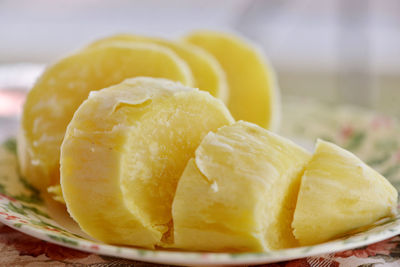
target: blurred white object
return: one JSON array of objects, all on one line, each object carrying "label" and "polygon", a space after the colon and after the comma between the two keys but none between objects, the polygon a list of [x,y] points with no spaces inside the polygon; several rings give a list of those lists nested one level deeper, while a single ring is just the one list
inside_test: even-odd
[{"label": "blurred white object", "polygon": [[27,90],[32,87],[32,86],[36,80],[43,71],[46,66],[42,64],[22,63],[16,64],[6,64],[0,65],[0,91],[6,89],[13,89]]},{"label": "blurred white object", "polygon": [[5,64],[0,66],[0,138],[0,142],[2,142],[8,138],[15,135],[19,126],[19,118],[22,112],[23,105],[27,92],[33,85],[36,80],[43,71],[45,65],[39,64]]}]

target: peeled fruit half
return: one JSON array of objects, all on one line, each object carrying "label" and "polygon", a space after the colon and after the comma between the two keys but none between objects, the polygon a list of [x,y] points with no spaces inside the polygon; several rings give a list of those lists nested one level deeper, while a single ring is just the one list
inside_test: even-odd
[{"label": "peeled fruit half", "polygon": [[192,250],[223,251],[262,251],[294,246],[297,244],[292,234],[291,225],[298,189],[304,165],[309,161],[310,154],[289,140],[274,134],[254,124],[241,121],[232,125],[222,127],[215,132],[211,132],[205,137],[196,150],[194,158],[190,159],[179,181],[174,200],[172,211],[174,223],[174,247]]},{"label": "peeled fruit half", "polygon": [[279,93],[272,68],[268,65],[264,56],[258,49],[244,40],[236,36],[224,33],[209,31],[196,31],[184,37],[185,41],[203,48],[215,57],[224,69],[227,76],[229,88],[228,108],[236,120],[244,120],[255,123],[267,129],[275,130],[279,123],[280,112]]},{"label": "peeled fruit half", "polygon": [[397,198],[398,192],[386,179],[351,153],[331,143],[320,140],[317,143],[315,152],[303,175],[293,221],[294,235],[299,241],[301,245],[311,245],[323,242],[342,235],[357,228],[369,225],[384,217],[393,216],[396,212]]},{"label": "peeled fruit half", "polygon": [[172,221],[171,214],[171,207],[177,183],[188,161],[193,155],[196,148],[207,133],[224,125],[233,123],[233,119],[223,103],[206,92],[186,87],[163,79],[136,78],[126,80],[122,83],[90,94],[88,99],[83,102],[74,115],[67,129],[61,150],[61,185],[65,201],[69,212],[85,232],[98,239],[108,243],[153,247],[170,243]]},{"label": "peeled fruit half", "polygon": [[225,73],[218,61],[210,54],[204,50],[188,43],[176,42],[158,38],[127,34],[120,34],[101,39],[89,45],[89,48],[96,47],[106,44],[110,44],[118,42],[138,43],[142,42],[152,43],[166,47],[172,50],[188,64],[193,74],[194,81],[192,86],[207,91],[212,95],[226,102],[228,98],[229,91]]},{"label": "peeled fruit half", "polygon": [[192,86],[192,74],[187,64],[172,51],[165,47],[153,44],[139,44],[111,45],[85,50],[61,60],[47,69],[42,75],[29,93],[23,110],[22,125],[18,138],[18,155],[22,172],[31,184],[43,190],[50,185],[59,184],[59,160],[60,146],[64,136],[66,128],[77,108],[88,96],[91,91],[98,90],[120,82],[127,78],[139,76],[161,77],[180,82],[186,85]]}]

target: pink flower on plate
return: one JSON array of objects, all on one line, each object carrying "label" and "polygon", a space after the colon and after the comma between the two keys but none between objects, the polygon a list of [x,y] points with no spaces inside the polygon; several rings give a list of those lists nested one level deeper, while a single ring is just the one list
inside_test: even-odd
[{"label": "pink flower on plate", "polygon": [[95,250],[99,250],[99,246],[94,244],[90,246],[90,249]]},{"label": "pink flower on plate", "polygon": [[9,216],[6,216],[6,220],[12,220],[21,219],[19,217],[11,215],[7,215]]},{"label": "pink flower on plate", "polygon": [[16,201],[17,200],[12,197],[8,196],[4,194],[1,194],[0,192],[0,199],[4,198],[9,200],[13,202],[14,202]]},{"label": "pink flower on plate", "polygon": [[47,226],[42,227],[47,230],[57,232],[61,232],[61,231],[55,228]]},{"label": "pink flower on plate", "polygon": [[389,239],[363,247],[358,249],[350,250],[345,251],[336,253],[335,256],[338,257],[346,258],[352,256],[354,256],[360,258],[365,258],[372,257],[378,255],[389,255],[392,249],[393,249],[397,246],[396,242],[393,242],[393,239],[398,237],[394,237],[390,239]]},{"label": "pink flower on plate", "polygon": [[200,256],[204,259],[206,259],[210,256],[209,255],[208,253],[204,253]]},{"label": "pink flower on plate", "polygon": [[0,215],[4,215],[2,216],[7,220],[12,220],[21,219],[21,218],[17,216],[11,215],[5,212],[0,212]]}]

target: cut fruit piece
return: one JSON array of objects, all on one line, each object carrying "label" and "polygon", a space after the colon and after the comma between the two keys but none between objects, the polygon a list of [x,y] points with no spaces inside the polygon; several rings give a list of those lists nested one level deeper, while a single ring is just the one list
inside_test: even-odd
[{"label": "cut fruit piece", "polygon": [[60,184],[52,186],[51,186],[47,188],[48,193],[50,194],[53,199],[61,203],[65,204],[65,201],[62,194],[62,189]]},{"label": "cut fruit piece", "polygon": [[275,79],[274,73],[270,65],[268,65],[264,57],[260,51],[244,40],[229,34],[210,31],[197,31],[186,36],[184,40],[200,47],[212,54],[219,61],[226,73],[228,81],[229,91],[228,107],[236,120],[244,120],[255,123],[262,127],[272,130],[276,129],[279,123],[280,115],[279,91]]},{"label": "cut fruit piece", "polygon": [[120,43],[139,43],[137,42],[153,43],[167,47],[172,50],[188,64],[193,74],[194,81],[192,86],[207,91],[212,95],[220,99],[224,102],[227,102],[229,92],[225,73],[218,61],[210,54],[204,50],[188,43],[176,42],[171,41],[159,38],[126,34],[119,34],[101,39],[89,45],[89,48],[97,47],[105,44]]},{"label": "cut fruit piece", "polygon": [[384,217],[392,216],[396,213],[397,197],[397,191],[386,179],[351,153],[331,143],[319,140],[316,146],[316,151],[306,169],[301,184],[293,221],[294,235],[299,241],[301,245],[311,245],[323,242],[343,235],[348,232],[360,227],[367,226]]},{"label": "cut fruit piece", "polygon": [[79,107],[69,125],[61,149],[61,183],[63,194],[69,212],[85,232],[98,239],[108,243],[152,247],[170,242],[171,206],[177,183],[187,163],[204,136],[210,131],[224,125],[233,123],[233,119],[223,103],[206,92],[184,87],[178,84],[161,79],[143,78],[127,79],[120,84],[90,94],[89,98]]},{"label": "cut fruit piece", "polygon": [[63,139],[66,128],[75,111],[88,96],[90,91],[101,89],[120,82],[127,78],[139,76],[161,77],[191,85],[192,81],[191,71],[185,62],[172,51],[164,47],[152,44],[131,44],[129,45],[110,45],[83,51],[79,53],[63,59],[46,70],[29,93],[24,108],[22,120],[22,127],[18,141],[19,159],[22,172],[33,185],[43,190],[48,186],[59,183],[59,148]]},{"label": "cut fruit piece", "polygon": [[216,133],[210,132],[203,140],[195,153],[195,158],[190,160],[178,184],[172,208],[174,225],[174,247],[192,250],[223,251],[261,251],[295,246],[297,244],[291,232],[291,225],[299,183],[303,168],[310,158],[309,153],[289,140],[278,136],[254,124],[240,121],[230,126],[221,127]]}]

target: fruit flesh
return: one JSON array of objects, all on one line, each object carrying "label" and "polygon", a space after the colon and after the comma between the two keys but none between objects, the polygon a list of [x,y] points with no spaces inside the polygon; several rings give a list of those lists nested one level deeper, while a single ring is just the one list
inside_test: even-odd
[{"label": "fruit flesh", "polygon": [[110,44],[118,42],[139,43],[137,42],[153,43],[164,46],[172,50],[188,64],[193,74],[194,81],[192,86],[207,91],[212,95],[220,99],[226,103],[229,95],[229,90],[225,73],[218,61],[210,54],[204,50],[188,43],[169,41],[164,39],[158,38],[126,34],[120,34],[101,39],[89,45],[88,49],[106,44]]},{"label": "fruit flesh", "polygon": [[98,239],[109,243],[148,247],[161,246],[172,241],[169,237],[171,223],[171,206],[176,184],[188,160],[201,140],[210,131],[234,121],[222,102],[204,92],[182,86],[165,80],[146,78],[128,79],[120,84],[91,94],[88,99],[80,106],[69,125],[61,149],[61,183],[63,194],[69,212],[85,232]]},{"label": "fruit flesh", "polygon": [[162,77],[181,82],[186,85],[192,85],[192,77],[189,67],[172,51],[160,46],[148,44],[132,44],[128,45],[111,45],[83,51],[63,59],[48,68],[36,83],[28,95],[23,112],[21,130],[18,137],[19,160],[22,174],[26,176],[29,182],[38,188],[43,190],[50,185],[55,185],[59,183],[59,149],[65,133],[66,128],[77,108],[88,96],[90,91],[101,89],[120,82],[127,78],[138,76]]},{"label": "fruit flesh", "polygon": [[244,40],[229,34],[210,31],[196,31],[185,36],[183,40],[190,43],[198,46],[204,49],[215,57],[226,72],[229,88],[228,107],[235,119],[248,121],[270,130],[276,130],[278,126],[280,114],[279,99],[279,93],[272,68],[268,65],[262,53],[255,47]]},{"label": "fruit flesh", "polygon": [[57,185],[51,186],[47,188],[47,191],[53,199],[61,203],[65,204],[65,201],[63,197],[62,192],[61,185],[59,184]]},{"label": "fruit flesh", "polygon": [[306,168],[302,180],[293,221],[294,235],[299,241],[301,245],[311,245],[323,242],[340,236],[359,227],[366,226],[384,217],[392,216],[396,213],[397,197],[397,191],[386,179],[351,153],[331,143],[319,140],[316,146],[316,150],[310,162]]},{"label": "fruit flesh", "polygon": [[174,233],[175,247],[192,250],[223,251],[260,251],[295,246],[296,242],[291,232],[290,226],[294,210],[295,198],[303,168],[310,157],[309,153],[288,140],[273,134],[253,124],[244,122],[236,122],[235,124],[218,129],[216,133],[209,133],[203,140],[196,150],[195,157],[190,160],[182,176],[179,181],[173,205]]}]

